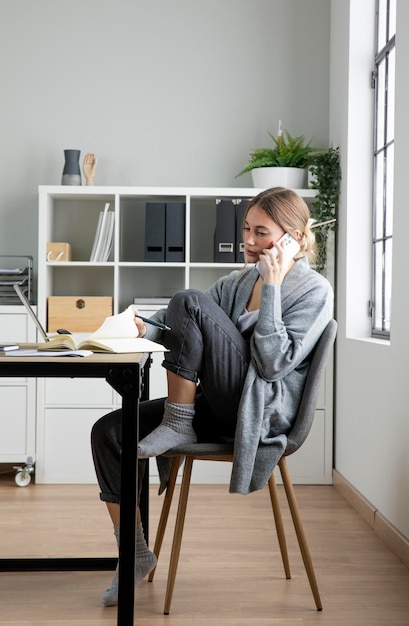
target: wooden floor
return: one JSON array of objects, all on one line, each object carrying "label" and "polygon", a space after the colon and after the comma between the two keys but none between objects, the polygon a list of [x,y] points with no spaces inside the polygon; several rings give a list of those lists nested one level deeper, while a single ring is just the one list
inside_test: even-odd
[{"label": "wooden floor", "polygon": [[[284,579],[267,491],[259,492],[246,497],[228,494],[226,486],[193,485],[187,516],[187,523],[170,616],[162,615],[171,532],[167,536],[154,582],[142,581],[136,591],[135,625],[143,626],[347,626],[409,626],[409,572],[332,486],[295,486],[309,542],[324,608],[322,612],[316,611],[287,511],[283,504],[285,523],[289,527],[288,540],[293,580]],[[115,556],[113,530],[100,502],[96,486],[38,485],[18,489],[10,473],[0,476],[0,553],[1,557],[88,556]],[[0,573],[0,626],[115,626],[117,608],[102,608],[99,602],[103,590],[110,584],[111,572]],[[156,487],[152,487],[151,508],[151,540],[152,544],[162,499],[156,495]]]}]

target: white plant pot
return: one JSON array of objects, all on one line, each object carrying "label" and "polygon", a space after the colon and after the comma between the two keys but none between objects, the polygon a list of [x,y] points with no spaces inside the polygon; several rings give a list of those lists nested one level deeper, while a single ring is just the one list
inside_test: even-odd
[{"label": "white plant pot", "polygon": [[305,188],[307,173],[306,169],[291,167],[264,167],[260,168],[255,168],[251,170],[251,173],[254,187],[260,189],[265,189],[278,186],[293,189],[301,189]]}]

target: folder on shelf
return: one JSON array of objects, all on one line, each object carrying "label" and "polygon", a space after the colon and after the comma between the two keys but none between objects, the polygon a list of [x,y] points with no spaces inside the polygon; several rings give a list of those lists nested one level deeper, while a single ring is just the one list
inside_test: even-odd
[{"label": "folder on shelf", "polygon": [[107,261],[112,247],[114,230],[114,212],[109,210],[110,204],[106,202],[104,210],[100,212],[96,231],[90,257],[90,262],[103,262]]},{"label": "folder on shelf", "polygon": [[144,260],[148,262],[163,262],[165,259],[165,236],[166,214],[166,204],[161,202],[147,202],[145,206],[145,239]]},{"label": "folder on shelf", "polygon": [[235,263],[236,220],[236,207],[232,199],[225,199],[216,201],[216,223],[214,239],[214,261],[218,262]]},{"label": "folder on shelf", "polygon": [[112,249],[114,233],[114,221],[115,215],[113,211],[109,211],[108,216],[106,228],[102,239],[101,246],[101,250],[99,256],[96,260],[102,262],[108,261],[111,250]]},{"label": "folder on shelf", "polygon": [[242,199],[238,199],[236,206],[236,225],[235,258],[236,263],[244,263],[244,255],[243,232],[243,226],[244,216],[246,212],[249,202],[249,200]]},{"label": "folder on shelf", "polygon": [[165,261],[178,262],[185,262],[185,203],[177,202],[168,202],[166,205],[166,216],[165,239],[166,243],[165,254]]}]

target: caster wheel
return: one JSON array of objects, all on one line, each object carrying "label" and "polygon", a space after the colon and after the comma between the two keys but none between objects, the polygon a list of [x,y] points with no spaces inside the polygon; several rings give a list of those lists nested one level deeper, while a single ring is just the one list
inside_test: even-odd
[{"label": "caster wheel", "polygon": [[25,470],[24,470],[17,472],[15,476],[15,482],[17,486],[21,487],[25,487],[29,485],[31,481],[31,476],[29,472]]}]

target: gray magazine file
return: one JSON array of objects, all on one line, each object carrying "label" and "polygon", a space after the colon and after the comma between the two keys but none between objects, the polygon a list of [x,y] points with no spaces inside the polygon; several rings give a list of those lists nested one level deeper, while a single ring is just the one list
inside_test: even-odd
[{"label": "gray magazine file", "polygon": [[236,221],[236,207],[233,199],[223,199],[216,202],[216,223],[214,239],[214,261],[218,262],[235,263],[235,258]]},{"label": "gray magazine file", "polygon": [[145,237],[144,260],[148,262],[163,262],[165,259],[165,231],[166,209],[166,204],[162,202],[147,202],[145,206]]},{"label": "gray magazine file", "polygon": [[235,253],[235,261],[238,263],[244,263],[244,255],[243,232],[243,228],[244,216],[250,201],[249,199],[238,199],[236,206],[236,230]]},{"label": "gray magazine file", "polygon": [[179,202],[167,202],[166,205],[165,238],[165,261],[174,262],[185,262],[185,203]]}]

